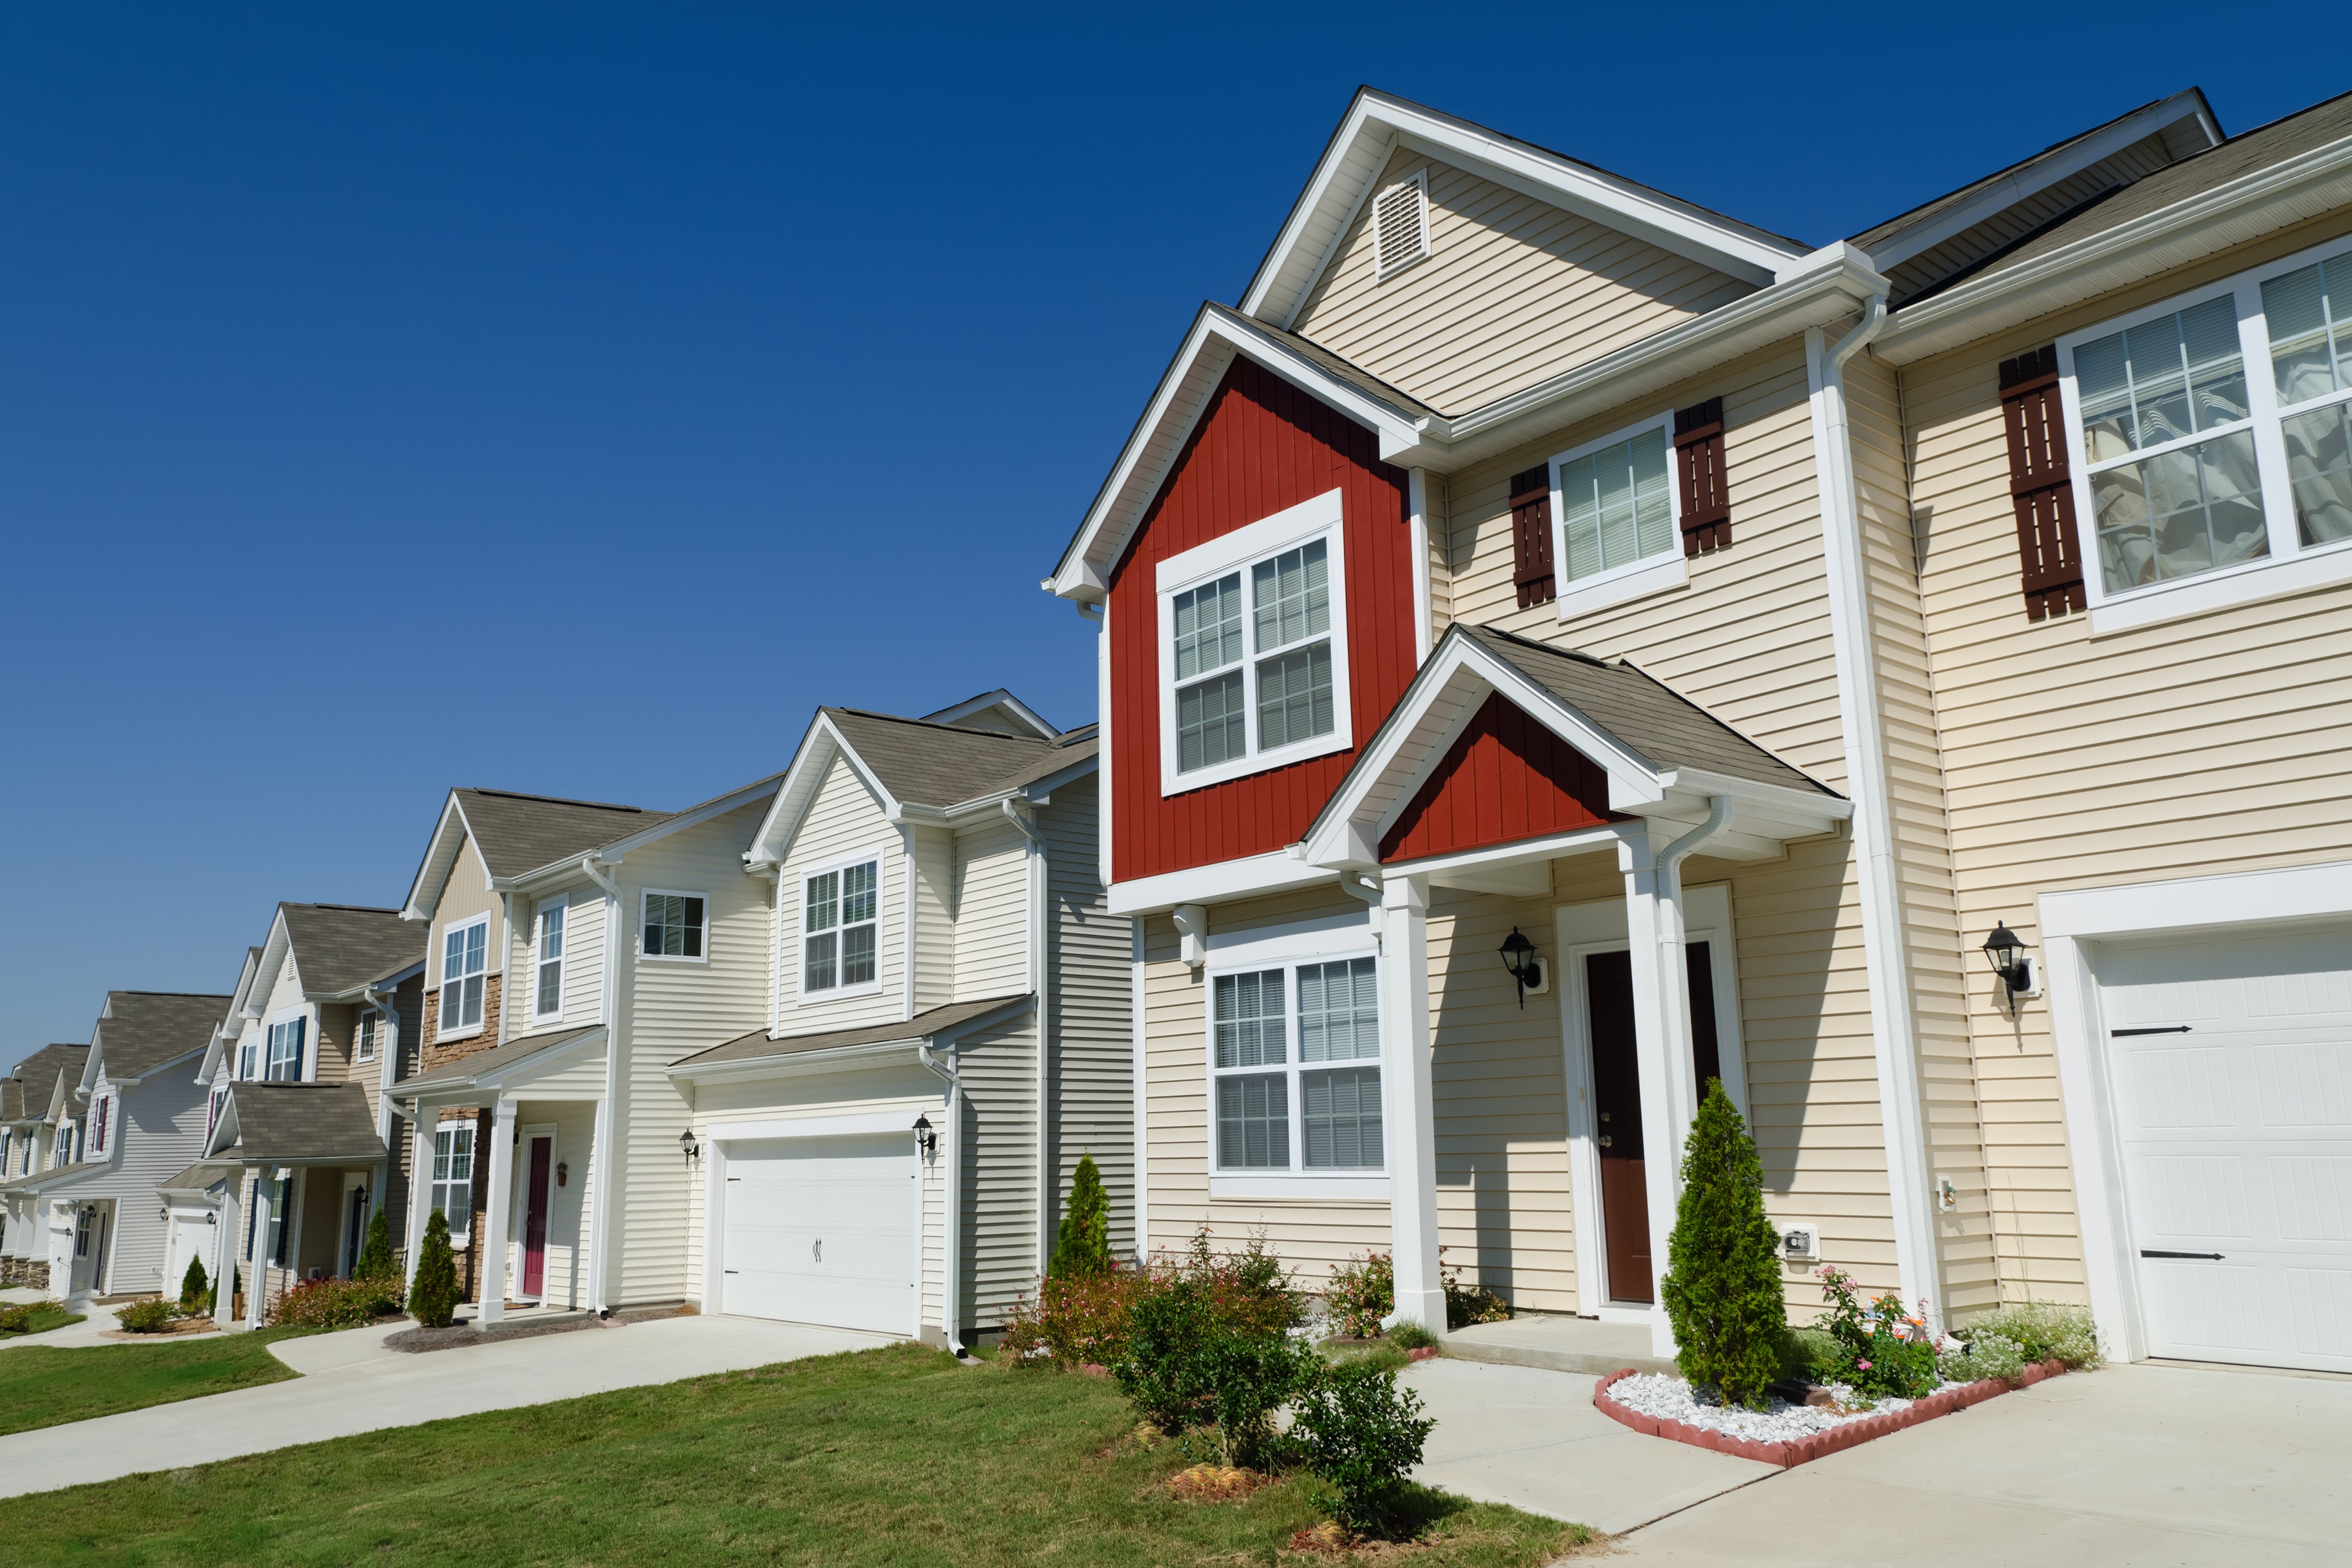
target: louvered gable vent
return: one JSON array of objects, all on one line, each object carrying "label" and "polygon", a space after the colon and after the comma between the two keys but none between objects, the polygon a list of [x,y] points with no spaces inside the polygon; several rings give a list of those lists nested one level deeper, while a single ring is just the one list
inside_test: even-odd
[{"label": "louvered gable vent", "polygon": [[1425,169],[1381,192],[1374,206],[1377,277],[1383,279],[1428,257],[1430,248],[1427,201],[1427,173]]}]

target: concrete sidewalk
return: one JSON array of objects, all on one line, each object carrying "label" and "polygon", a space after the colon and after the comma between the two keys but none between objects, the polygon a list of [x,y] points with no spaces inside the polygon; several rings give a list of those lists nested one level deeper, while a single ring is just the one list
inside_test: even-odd
[{"label": "concrete sidewalk", "polygon": [[887,1336],[725,1317],[685,1317],[419,1354],[383,1351],[381,1341],[405,1323],[289,1341],[272,1350],[305,1375],[297,1379],[0,1437],[0,1496],[13,1496],[197,1464],[384,1428],[537,1404],[892,1342]]}]

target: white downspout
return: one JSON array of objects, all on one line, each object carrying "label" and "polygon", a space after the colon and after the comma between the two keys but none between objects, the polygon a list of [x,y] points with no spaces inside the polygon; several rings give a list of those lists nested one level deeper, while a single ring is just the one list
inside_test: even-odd
[{"label": "white downspout", "polygon": [[943,1128],[945,1176],[942,1214],[941,1329],[949,1350],[961,1360],[967,1353],[960,1337],[961,1304],[959,1299],[961,1226],[962,1086],[952,1059],[943,1063],[927,1042],[918,1043],[918,1058],[921,1065],[943,1079],[947,1085]]},{"label": "white downspout", "polygon": [[1034,1098],[1036,1184],[1037,1274],[1045,1276],[1050,1264],[1053,1241],[1051,1224],[1052,1203],[1055,1185],[1048,1110],[1050,1031],[1051,1016],[1046,981],[1046,942],[1047,864],[1045,841],[1034,825],[1034,807],[1025,797],[1014,796],[1003,802],[1003,814],[1026,838],[1027,972],[1029,989],[1033,998],[1035,1034]]},{"label": "white downspout", "polygon": [[1690,854],[1722,832],[1731,817],[1732,800],[1727,795],[1710,796],[1708,814],[1701,823],[1664,847],[1654,858],[1659,943],[1664,995],[1679,1004],[1670,1027],[1674,1045],[1667,1055],[1677,1107],[1675,1125],[1685,1137],[1696,1114],[1700,1087],[1694,1079],[1694,1037],[1687,984],[1688,969],[1679,866]]},{"label": "white downspout", "polygon": [[379,1168],[370,1208],[371,1212],[391,1213],[385,1206],[389,1194],[389,1175],[399,1164],[399,1153],[391,1147],[392,1128],[395,1110],[392,1092],[400,1038],[400,1016],[390,997],[372,984],[362,988],[362,1000],[379,1013],[379,1089],[376,1121],[379,1137],[387,1146],[387,1159]]},{"label": "white downspout", "polygon": [[623,1045],[618,1009],[619,960],[622,913],[620,890],[597,857],[589,855],[581,861],[582,871],[605,895],[600,1010],[606,1033],[605,1047],[607,1059],[604,1093],[598,1103],[594,1136],[595,1162],[591,1176],[595,1184],[591,1230],[590,1308],[600,1316],[608,1314],[607,1287],[611,1215],[619,1186],[616,1143],[616,1109]]},{"label": "white downspout", "polygon": [[1929,1173],[1918,1079],[1917,1046],[1896,870],[1883,725],[1860,533],[1859,502],[1843,368],[1885,327],[1886,294],[1873,296],[1860,323],[1832,346],[1819,327],[1806,333],[1816,448],[1820,455],[1825,566],[1843,729],[1848,792],[1853,802],[1867,974],[1900,1289],[1906,1300],[1926,1300],[1940,1314],[1944,1300],[1927,1199]]}]

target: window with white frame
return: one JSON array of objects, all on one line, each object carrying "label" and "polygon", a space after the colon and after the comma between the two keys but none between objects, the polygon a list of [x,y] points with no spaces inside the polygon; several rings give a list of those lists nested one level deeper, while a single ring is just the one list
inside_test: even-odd
[{"label": "window with white frame", "polygon": [[1367,954],[1238,967],[1209,973],[1213,1156],[1217,1173],[1234,1175],[1377,1173],[1383,1170],[1382,1095],[1376,959]]},{"label": "window with white frame", "polygon": [[2341,240],[2058,341],[2069,437],[2079,458],[2073,479],[2093,610],[2140,601],[2165,613],[2182,613],[2352,574],[2352,552],[2335,548],[2352,539],[2352,241]]},{"label": "window with white frame", "polygon": [[563,962],[567,910],[566,900],[561,898],[539,905],[537,919],[536,946],[536,974],[533,999],[533,1014],[538,1019],[560,1017],[562,1012]]},{"label": "window with white frame", "polygon": [[1163,794],[1171,794],[1339,750],[1352,744],[1348,690],[1344,557],[1341,494],[1337,489],[1160,563],[1156,570],[1160,609]]},{"label": "window with white frame", "polygon": [[488,916],[483,915],[461,924],[453,925],[445,931],[440,985],[438,1033],[445,1037],[475,1030],[483,1026],[487,973]]},{"label": "window with white frame", "polygon": [[803,874],[801,958],[803,996],[811,999],[878,985],[878,922],[879,857]]},{"label": "window with white frame", "polygon": [[220,1111],[228,1093],[227,1089],[216,1087],[211,1090],[208,1098],[206,1129],[207,1136],[217,1128]]},{"label": "window with white frame", "polygon": [[476,1127],[471,1121],[444,1121],[436,1128],[431,1207],[442,1213],[449,1225],[452,1244],[464,1243],[469,1235]]},{"label": "window with white frame", "polygon": [[363,1063],[374,1061],[377,1058],[383,1022],[383,1014],[373,1009],[363,1009],[359,1016],[355,1035],[355,1055],[358,1061]]},{"label": "window with white frame", "polygon": [[1573,607],[1573,584],[1601,584],[1656,566],[1679,582],[1682,576],[1678,526],[1679,495],[1674,479],[1672,443],[1673,414],[1668,411],[1643,424],[1570,450],[1552,458],[1554,559],[1561,598]]},{"label": "window with white frame", "polygon": [[644,956],[699,962],[706,956],[706,899],[699,894],[648,889],[643,895],[643,940],[641,952]]},{"label": "window with white frame", "polygon": [[270,1026],[268,1032],[267,1078],[274,1081],[300,1081],[303,1076],[303,1060],[307,1032],[307,1017],[299,1016]]},{"label": "window with white frame", "polygon": [[249,1081],[260,1077],[261,1051],[264,1038],[260,1034],[248,1030],[241,1041],[235,1076],[240,1080]]}]

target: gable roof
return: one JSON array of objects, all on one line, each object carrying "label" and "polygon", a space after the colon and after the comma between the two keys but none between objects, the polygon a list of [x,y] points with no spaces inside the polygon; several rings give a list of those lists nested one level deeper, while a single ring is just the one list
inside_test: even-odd
[{"label": "gable roof", "polygon": [[83,1043],[52,1043],[24,1058],[15,1069],[16,1079],[23,1087],[26,1120],[45,1120],[49,1114],[60,1077],[69,1073],[73,1081],[79,1083],[89,1047]]},{"label": "gable roof", "polygon": [[158,1066],[205,1050],[233,1000],[229,995],[111,991],[92,1035],[108,1076],[118,1080],[136,1078]]},{"label": "gable roof", "polygon": [[425,934],[417,923],[404,920],[398,910],[372,907],[280,902],[278,913],[285,924],[306,994],[317,996],[346,994],[425,960]]},{"label": "gable roof", "polygon": [[14,1076],[0,1080],[0,1123],[26,1121],[24,1083]]},{"label": "gable roof", "polygon": [[1465,170],[1760,287],[1811,247],[1559,153],[1364,85],[1360,87],[1241,300],[1243,311],[1284,328],[1291,324],[1400,142],[1409,143]]},{"label": "gable roof", "polygon": [[992,1020],[992,1016],[1015,1009],[1030,1000],[1027,993],[954,1003],[928,1010],[909,1019],[773,1038],[762,1028],[682,1059],[672,1065],[671,1072],[730,1063],[791,1057],[855,1046],[908,1043],[950,1037]]},{"label": "gable roof", "polygon": [[468,1055],[415,1078],[402,1080],[397,1088],[401,1099],[498,1083],[509,1069],[593,1035],[603,1040],[604,1025],[592,1024],[520,1037]]},{"label": "gable roof", "polygon": [[258,1163],[365,1163],[388,1158],[386,1145],[377,1134],[362,1087],[356,1083],[326,1084],[248,1080],[232,1085],[205,1152],[207,1160],[223,1159]]},{"label": "gable roof", "polygon": [[1049,740],[1056,738],[1059,731],[1007,689],[1000,687],[921,717],[926,721],[942,723],[961,723],[970,728],[989,728],[980,721],[992,718],[1012,731]]},{"label": "gable roof", "polygon": [[515,878],[566,858],[575,857],[665,821],[674,814],[637,807],[477,788],[452,790],[491,877]]}]

